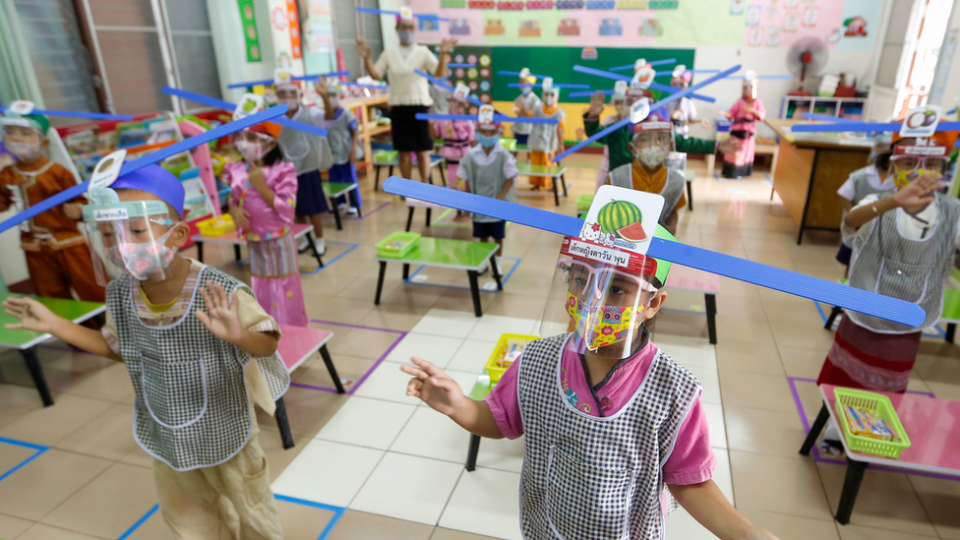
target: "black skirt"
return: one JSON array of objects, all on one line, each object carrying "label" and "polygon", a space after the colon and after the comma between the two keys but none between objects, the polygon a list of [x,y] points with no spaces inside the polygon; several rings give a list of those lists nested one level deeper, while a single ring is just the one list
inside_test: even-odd
[{"label": "black skirt", "polygon": [[394,150],[404,152],[429,151],[433,149],[433,141],[430,135],[428,120],[417,120],[414,116],[418,113],[428,113],[429,106],[393,106],[390,111],[392,136]]}]

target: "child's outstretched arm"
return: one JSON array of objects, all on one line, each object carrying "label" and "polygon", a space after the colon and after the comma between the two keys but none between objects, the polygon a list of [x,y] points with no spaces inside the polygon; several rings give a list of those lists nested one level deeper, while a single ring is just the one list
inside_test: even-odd
[{"label": "child's outstretched arm", "polygon": [[722,540],[777,540],[776,536],[765,530],[752,524],[730,504],[713,480],[708,480],[702,483],[687,485],[669,485],[670,492],[681,506],[702,525]]},{"label": "child's outstretched arm", "polygon": [[206,305],[208,313],[198,310],[195,313],[200,322],[217,338],[232,344],[246,351],[254,358],[267,357],[272,355],[276,352],[279,340],[277,336],[271,333],[253,332],[243,327],[240,322],[239,311],[240,303],[235,294],[231,295],[225,292],[222,286],[208,281],[199,291]]},{"label": "child's outstretched arm", "polygon": [[102,334],[97,330],[81,326],[54,314],[46,306],[31,298],[8,298],[2,304],[7,314],[20,319],[19,323],[4,325],[8,329],[20,329],[48,333],[74,346],[104,357],[117,361],[122,361],[122,357],[113,351]]},{"label": "child's outstretched arm", "polygon": [[489,406],[486,402],[472,400],[464,394],[456,382],[444,374],[439,368],[420,358],[413,357],[412,361],[417,367],[405,365],[400,369],[415,378],[408,383],[407,395],[418,397],[434,409],[448,416],[467,431],[479,436],[494,439],[501,439],[505,437],[498,427]]}]

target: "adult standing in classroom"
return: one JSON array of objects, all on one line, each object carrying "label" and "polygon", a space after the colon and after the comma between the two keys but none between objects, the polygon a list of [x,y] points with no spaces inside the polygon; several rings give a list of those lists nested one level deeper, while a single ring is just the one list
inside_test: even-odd
[{"label": "adult standing in classroom", "polygon": [[389,105],[391,109],[391,127],[394,150],[398,151],[401,177],[412,178],[412,153],[416,152],[421,181],[426,181],[429,176],[430,151],[434,148],[428,121],[416,119],[416,113],[427,113],[433,102],[429,90],[429,81],[415,73],[415,68],[442,78],[445,70],[446,54],[451,52],[458,42],[451,38],[441,40],[439,60],[426,46],[415,44],[416,24],[412,13],[407,9],[403,9],[397,19],[396,28],[401,46],[384,49],[375,64],[371,59],[371,48],[362,38],[357,38],[357,49],[364,61],[367,72],[375,79],[380,80],[386,75],[390,88]]}]

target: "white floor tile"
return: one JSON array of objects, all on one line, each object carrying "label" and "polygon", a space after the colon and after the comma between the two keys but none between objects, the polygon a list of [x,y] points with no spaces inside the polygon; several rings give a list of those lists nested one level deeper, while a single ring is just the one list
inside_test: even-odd
[{"label": "white floor tile", "polygon": [[399,363],[411,363],[411,356],[417,356],[441,368],[446,368],[448,364],[463,342],[463,338],[453,338],[422,334],[408,333],[394,348],[387,357],[385,361]]},{"label": "white floor tile", "polygon": [[505,333],[532,335],[537,335],[537,320],[494,315],[484,315],[473,329],[468,336],[469,339],[487,341],[498,341],[501,335]]},{"label": "white floor tile", "polygon": [[725,425],[725,420],[722,406],[718,404],[708,403],[702,403],[705,415],[708,423],[711,447],[727,449],[727,443]]},{"label": "white floor tile", "polygon": [[481,374],[486,363],[496,346],[496,341],[487,341],[465,340],[447,365],[448,369],[456,370],[469,373]]},{"label": "white floor tile", "polygon": [[350,509],[431,525],[436,525],[463,470],[463,465],[435,460],[392,453],[387,453],[350,505]]},{"label": "white floor tile", "polygon": [[464,338],[468,336],[479,320],[472,312],[454,311],[433,308],[425,315],[411,331],[412,333],[425,334],[457,338]]},{"label": "white floor tile", "polygon": [[388,362],[382,362],[355,392],[355,396],[385,400],[414,405],[420,405],[420,399],[406,395],[407,385],[412,377],[401,371],[398,363]]},{"label": "white floor tile", "polygon": [[484,469],[463,473],[440,519],[439,526],[441,527],[509,540],[521,540],[518,497],[520,474]]},{"label": "white floor tile", "polygon": [[418,408],[395,441],[389,449],[392,452],[448,461],[464,465],[467,456],[470,434],[448,417],[424,405]]},{"label": "white floor tile", "polygon": [[407,423],[414,411],[418,409],[415,405],[411,405],[354,396],[350,398],[324,426],[315,438],[381,450],[387,450]]},{"label": "white floor tile", "polygon": [[678,508],[675,513],[668,517],[665,524],[666,528],[666,540],[714,540],[718,538],[701,525],[682,508]]},{"label": "white floor tile", "polygon": [[688,367],[700,367],[717,369],[715,346],[710,344],[708,340],[704,338],[658,334],[654,341],[665,353],[681,365]]},{"label": "white floor tile", "polygon": [[713,479],[720,489],[731,503],[735,505],[735,501],[730,464],[729,453],[727,449],[713,448],[716,459],[716,467]]},{"label": "white floor tile", "polygon": [[524,450],[524,444],[522,436],[520,439],[513,440],[505,439],[496,440],[488,439],[482,439],[478,455],[477,464],[477,468],[489,468],[518,473],[522,470]]},{"label": "white floor tile", "polygon": [[719,378],[718,373],[716,369],[707,368],[692,366],[686,366],[689,370],[700,382],[703,388],[702,399],[702,403],[722,404],[721,398]]},{"label": "white floor tile", "polygon": [[272,488],[275,493],[319,503],[345,507],[352,501],[382,458],[385,452],[315,439],[309,442],[294,460],[272,484]]}]

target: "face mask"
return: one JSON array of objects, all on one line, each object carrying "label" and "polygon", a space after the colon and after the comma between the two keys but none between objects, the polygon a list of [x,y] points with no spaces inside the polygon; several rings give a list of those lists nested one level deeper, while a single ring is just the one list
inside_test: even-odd
[{"label": "face mask", "polygon": [[243,157],[246,162],[255,162],[260,160],[265,155],[266,151],[265,145],[245,140],[238,140],[236,143],[236,147]]},{"label": "face mask", "polygon": [[398,33],[401,44],[408,45],[412,43],[414,39],[414,32],[407,30],[399,30]]},{"label": "face mask", "polygon": [[637,308],[620,306],[589,306],[568,291],[567,310],[577,334],[581,336],[590,350],[595,350],[599,348],[620,342],[627,338],[638,313],[642,312],[647,304],[643,304]]},{"label": "face mask", "polygon": [[529,95],[532,90],[532,88],[530,87],[522,87],[521,89],[521,93],[524,95]]},{"label": "face mask", "polygon": [[299,106],[299,100],[295,98],[289,98],[287,99],[279,99],[279,103],[287,105],[290,111],[296,111]]},{"label": "face mask", "polygon": [[552,95],[547,95],[549,96],[544,97],[544,103],[548,106],[552,106],[556,104],[557,102],[557,97]]},{"label": "face mask", "polygon": [[910,171],[894,170],[893,175],[892,174],[895,186],[899,189],[913,182],[920,176],[927,173],[937,173],[938,171],[919,168]]},{"label": "face mask", "polygon": [[339,106],[339,99],[340,98],[331,96],[327,98],[332,109],[337,109]]},{"label": "face mask", "polygon": [[176,247],[168,247],[164,244],[176,227],[173,227],[158,239],[144,243],[136,243],[122,242],[116,247],[111,250],[117,251],[116,255],[110,253],[111,249],[106,250],[109,259],[116,264],[115,257],[119,256],[120,260],[118,266],[125,268],[136,280],[145,281],[150,274],[165,270],[172,261],[177,251]]},{"label": "face mask", "polygon": [[486,136],[478,134],[477,133],[476,138],[483,148],[490,148],[494,146],[500,139],[500,135]]},{"label": "face mask", "polygon": [[658,167],[664,163],[667,154],[667,150],[664,146],[653,146],[641,148],[638,151],[638,158],[643,164],[652,169]]},{"label": "face mask", "polygon": [[40,143],[34,144],[30,144],[26,143],[9,141],[5,143],[6,149],[17,158],[18,161],[31,161],[41,156],[42,148]]}]

